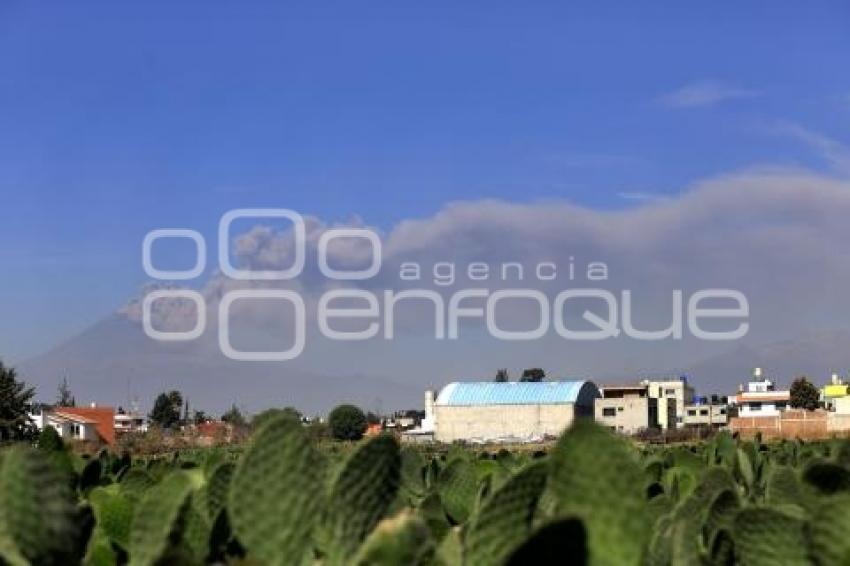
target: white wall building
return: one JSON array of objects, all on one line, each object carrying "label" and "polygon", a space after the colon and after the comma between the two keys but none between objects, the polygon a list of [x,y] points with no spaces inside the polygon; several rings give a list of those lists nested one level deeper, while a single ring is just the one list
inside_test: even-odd
[{"label": "white wall building", "polygon": [[[599,397],[599,391],[593,383],[588,381],[549,381],[545,382],[462,382],[450,383],[441,390],[432,406],[434,439],[443,442],[463,441],[476,442],[519,442],[538,441],[548,437],[556,437],[578,417],[592,418],[594,413],[594,400]],[[426,399],[426,416],[430,401]]]},{"label": "white wall building", "polygon": [[776,390],[774,382],[765,376],[761,368],[754,368],[753,378],[747,385],[746,390],[739,391],[735,399],[735,403],[738,407],[738,417],[770,417],[777,416],[782,411],[786,409],[790,401],[790,390]]}]

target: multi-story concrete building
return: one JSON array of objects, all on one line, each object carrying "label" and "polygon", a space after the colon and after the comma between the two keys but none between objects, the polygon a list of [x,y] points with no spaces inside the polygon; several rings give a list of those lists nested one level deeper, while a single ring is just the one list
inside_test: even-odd
[{"label": "multi-story concrete building", "polygon": [[684,421],[685,428],[721,428],[726,426],[728,422],[728,408],[726,404],[691,404],[685,406]]},{"label": "multi-story concrete building", "polygon": [[830,383],[823,387],[821,391],[821,400],[824,406],[828,410],[835,410],[835,406],[837,401],[846,397],[850,394],[850,387],[841,379],[837,373],[833,373],[830,380]]},{"label": "multi-story concrete building", "polygon": [[553,381],[549,382],[457,382],[446,385],[431,404],[432,394],[426,393],[426,416],[421,427],[433,426],[433,438],[442,442],[464,441],[479,442],[529,441],[557,436],[577,418],[582,417],[592,418],[594,411],[594,400],[600,395],[597,387],[590,381]]},{"label": "multi-story concrete building", "polygon": [[595,400],[594,416],[597,422],[615,431],[625,434],[634,434],[658,426],[658,400],[649,396],[647,385],[612,385],[600,388],[601,397]]},{"label": "multi-story concrete building", "polygon": [[[680,428],[684,427],[685,406],[693,402],[694,390],[688,383],[685,376],[673,379],[646,379],[641,381],[641,385],[645,385],[648,389],[648,394],[650,398],[658,399],[658,421],[662,429],[675,428]],[[673,399],[672,407],[667,401]]]},{"label": "multi-story concrete building", "polygon": [[747,385],[747,389],[739,391],[735,398],[735,403],[738,408],[738,417],[773,417],[786,409],[790,401],[790,390],[776,390],[774,382],[765,376],[761,368],[755,368],[753,372],[753,378]]}]

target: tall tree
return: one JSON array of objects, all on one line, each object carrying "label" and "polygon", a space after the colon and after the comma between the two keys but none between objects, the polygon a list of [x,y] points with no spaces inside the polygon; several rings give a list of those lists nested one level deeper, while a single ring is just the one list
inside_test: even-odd
[{"label": "tall tree", "polygon": [[246,420],[242,413],[236,405],[232,404],[230,409],[222,415],[221,420],[236,427],[240,427],[246,425]]},{"label": "tall tree", "polygon": [[509,374],[507,368],[497,369],[497,371],[493,382],[497,382],[501,383],[509,381]]},{"label": "tall tree", "polygon": [[524,382],[540,382],[544,381],[545,377],[545,371],[541,368],[529,368],[524,370],[519,381]]},{"label": "tall tree", "polygon": [[57,401],[56,404],[59,407],[75,407],[76,405],[75,398],[72,393],[68,383],[67,376],[63,376],[62,380],[58,387]]},{"label": "tall tree", "polygon": [[0,440],[4,441],[15,440],[31,440],[38,431],[28,414],[34,394],[34,389],[28,386],[22,381],[18,381],[16,372],[14,368],[6,368],[0,360]]},{"label": "tall tree", "polygon": [[174,427],[179,424],[181,417],[181,408],[183,404],[182,394],[179,391],[173,390],[167,393],[163,392],[157,396],[152,410],[148,417],[151,422],[165,429]]},{"label": "tall tree", "polygon": [[801,376],[793,381],[790,390],[790,405],[794,408],[800,408],[808,410],[813,410],[819,407],[819,392],[816,386],[808,380],[806,376]]}]

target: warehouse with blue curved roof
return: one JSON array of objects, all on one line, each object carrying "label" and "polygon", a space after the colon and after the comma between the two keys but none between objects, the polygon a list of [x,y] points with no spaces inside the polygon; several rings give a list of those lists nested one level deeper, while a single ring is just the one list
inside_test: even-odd
[{"label": "warehouse with blue curved roof", "polygon": [[463,441],[478,442],[518,442],[538,440],[557,436],[578,417],[593,417],[595,399],[599,397],[599,390],[592,382],[584,380],[524,382],[454,382],[444,386],[435,400],[426,402],[426,412],[429,408],[432,415],[435,440],[445,442]]}]

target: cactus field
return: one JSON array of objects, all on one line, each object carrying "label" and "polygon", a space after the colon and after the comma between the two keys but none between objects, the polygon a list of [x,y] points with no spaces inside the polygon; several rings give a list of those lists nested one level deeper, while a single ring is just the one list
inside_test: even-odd
[{"label": "cactus field", "polygon": [[660,565],[745,564],[749,565],[850,564],[850,442],[838,440],[817,443],[740,441],[723,433],[695,446],[639,446],[589,422],[577,423],[547,452],[401,446],[390,436],[376,436],[335,451],[314,445],[297,421],[279,416],[267,422],[240,452],[217,449],[159,458],[133,459],[104,452],[88,458],[72,455],[60,445],[4,448],[0,453],[0,557],[5,564],[170,565],[217,564],[268,565],[525,565],[529,564]]}]

